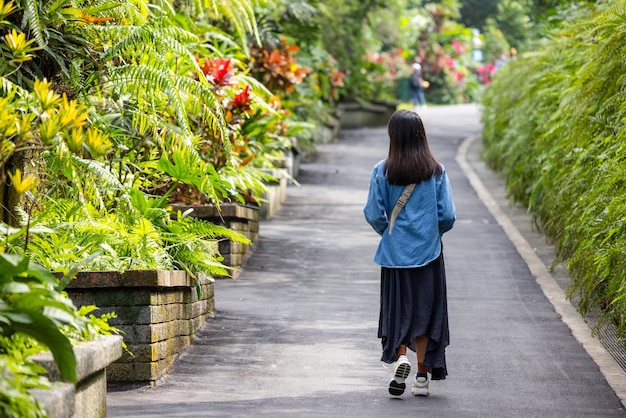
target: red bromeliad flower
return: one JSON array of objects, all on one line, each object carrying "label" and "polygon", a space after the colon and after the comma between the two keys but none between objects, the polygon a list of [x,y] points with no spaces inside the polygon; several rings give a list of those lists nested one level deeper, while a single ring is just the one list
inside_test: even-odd
[{"label": "red bromeliad flower", "polygon": [[222,86],[231,85],[235,83],[232,79],[233,75],[231,71],[231,59],[220,59],[218,58],[213,60],[204,59],[203,61],[198,60],[199,65],[207,80],[215,85]]},{"label": "red bromeliad flower", "polygon": [[234,98],[232,102],[233,108],[237,108],[245,111],[250,108],[251,102],[250,90],[250,86],[246,86],[245,89],[240,91],[239,93],[235,94]]}]

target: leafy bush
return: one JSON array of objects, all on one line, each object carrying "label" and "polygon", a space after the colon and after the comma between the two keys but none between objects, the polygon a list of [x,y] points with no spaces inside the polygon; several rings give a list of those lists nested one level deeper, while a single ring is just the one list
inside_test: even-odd
[{"label": "leafy bush", "polygon": [[550,40],[534,52],[525,54],[500,70],[483,98],[485,157],[491,165],[506,174],[509,192],[515,199],[528,205],[547,234],[556,240],[559,258],[567,261],[573,280],[570,295],[579,295],[583,312],[593,306],[601,306],[605,319],[617,325],[620,335],[626,338],[626,159],[626,107],[626,86],[623,82],[626,66],[622,58],[625,52],[626,32],[622,29],[626,16],[626,6],[621,2],[606,2],[599,6],[581,9],[550,36]]},{"label": "leafy bush", "polygon": [[29,388],[50,388],[50,383],[47,378],[40,376],[46,371],[27,358],[43,350],[49,350],[52,354],[62,377],[71,382],[76,382],[76,362],[71,341],[89,340],[99,334],[109,334],[117,331],[107,324],[108,317],[97,318],[90,314],[94,307],[86,307],[81,311],[77,310],[71,301],[62,291],[62,287],[70,281],[72,275],[67,275],[59,280],[46,269],[30,261],[28,257],[0,252],[0,415],[4,417],[40,417],[45,415],[38,403],[28,392]]},{"label": "leafy bush", "polygon": [[[196,12],[195,19],[206,19],[200,28],[189,15],[173,15],[173,8],[153,8],[154,14],[138,3],[136,9],[128,3],[113,2],[104,7],[71,8],[64,2],[53,4],[64,9],[55,15],[45,2],[25,1],[1,3],[0,31],[11,29],[0,52],[0,195],[0,221],[25,230],[7,249],[15,253],[28,253],[48,268],[65,271],[79,260],[99,252],[85,267],[119,270],[129,268],[179,268],[223,276],[226,272],[214,241],[224,238],[247,242],[239,233],[173,213],[169,203],[207,202],[244,201],[244,194],[259,202],[269,176],[245,161],[251,154],[257,161],[273,151],[259,141],[249,148],[242,133],[251,112],[271,116],[272,108],[262,99],[270,94],[263,85],[231,67],[217,65],[232,59],[213,58],[219,45],[230,45],[230,53],[239,56],[244,45],[238,48],[225,32],[206,24],[206,20],[221,21],[213,12],[229,17],[240,36],[255,33],[249,1],[237,0],[230,4],[242,13],[233,14],[219,2],[212,2],[211,13],[198,12],[205,4],[189,4]],[[44,67],[52,81],[38,79]],[[200,53],[209,54],[209,58],[200,58]]]}]

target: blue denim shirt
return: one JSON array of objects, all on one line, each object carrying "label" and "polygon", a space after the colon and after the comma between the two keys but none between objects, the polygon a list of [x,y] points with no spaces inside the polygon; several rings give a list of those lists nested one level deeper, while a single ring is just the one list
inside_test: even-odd
[{"label": "blue denim shirt", "polygon": [[375,254],[374,261],[381,266],[395,268],[411,268],[424,266],[436,259],[441,253],[441,235],[452,228],[455,220],[455,210],[449,181],[444,167],[442,174],[417,184],[405,206],[400,212],[395,222],[392,236],[388,234],[389,217],[405,186],[389,184],[383,172],[384,160],[374,166],[371,179],[368,198],[364,210],[365,219],[382,238]]}]

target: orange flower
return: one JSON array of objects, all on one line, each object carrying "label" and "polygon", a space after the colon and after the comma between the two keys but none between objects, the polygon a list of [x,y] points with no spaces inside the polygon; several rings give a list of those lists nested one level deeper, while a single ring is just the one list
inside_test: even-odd
[{"label": "orange flower", "polygon": [[343,79],[345,74],[344,71],[334,71],[331,76],[331,82],[333,86],[338,87],[343,87],[344,85]]},{"label": "orange flower", "polygon": [[81,11],[80,13],[81,15],[80,19],[81,19],[83,23],[88,24],[101,24],[113,21],[115,21],[116,20],[112,17],[104,17],[102,18],[95,16],[87,14]]}]

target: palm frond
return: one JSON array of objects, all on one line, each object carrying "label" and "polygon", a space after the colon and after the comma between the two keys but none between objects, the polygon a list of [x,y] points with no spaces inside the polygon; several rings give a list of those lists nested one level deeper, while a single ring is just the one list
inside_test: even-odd
[{"label": "palm frond", "polygon": [[226,238],[239,243],[249,244],[250,240],[239,232],[230,229],[220,225],[217,225],[207,221],[189,216],[184,216],[179,213],[177,217],[177,221],[172,223],[169,228],[169,231],[177,234],[181,233],[192,234],[197,237],[213,239]]}]

